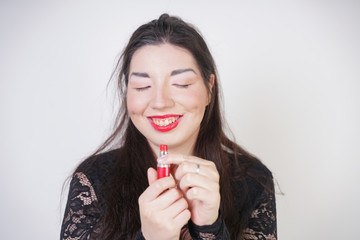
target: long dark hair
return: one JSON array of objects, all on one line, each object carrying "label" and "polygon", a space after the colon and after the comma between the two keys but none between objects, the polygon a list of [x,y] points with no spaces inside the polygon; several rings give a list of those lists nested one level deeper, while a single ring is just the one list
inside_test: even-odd
[{"label": "long dark hair", "polygon": [[[141,47],[147,45],[157,45],[167,43],[187,49],[194,56],[202,75],[203,79],[211,97],[210,102],[206,109],[194,149],[193,155],[215,162],[220,175],[221,213],[232,238],[240,238],[244,229],[247,225],[249,214],[244,206],[248,200],[248,195],[246,191],[246,185],[243,177],[249,163],[258,160],[228,138],[224,132],[222,115],[220,107],[220,99],[218,77],[214,60],[204,40],[195,27],[179,18],[163,14],[159,18],[139,27],[132,35],[118,62],[114,76],[116,76],[120,102],[120,107],[113,132],[110,136],[92,156],[113,148],[118,148],[118,158],[110,172],[106,186],[102,186],[99,200],[105,210],[102,218],[99,223],[100,239],[125,239],[132,238],[141,225],[138,207],[138,197],[148,186],[146,172],[149,167],[155,167],[156,157],[145,138],[131,122],[126,106],[126,89],[128,81],[130,64],[133,54]],[[243,181],[243,196],[237,196],[237,205],[241,208],[235,206],[232,190],[234,183]],[[211,73],[216,77],[211,90],[209,84]],[[242,156],[246,156],[247,162],[237,161]]]}]

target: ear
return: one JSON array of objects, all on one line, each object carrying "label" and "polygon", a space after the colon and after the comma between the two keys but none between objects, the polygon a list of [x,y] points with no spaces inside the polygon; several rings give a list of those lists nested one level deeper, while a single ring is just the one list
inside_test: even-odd
[{"label": "ear", "polygon": [[212,89],[214,85],[215,81],[215,76],[214,74],[210,74],[209,82],[208,83],[209,91],[208,95],[208,99],[207,103],[209,104],[211,101]]}]

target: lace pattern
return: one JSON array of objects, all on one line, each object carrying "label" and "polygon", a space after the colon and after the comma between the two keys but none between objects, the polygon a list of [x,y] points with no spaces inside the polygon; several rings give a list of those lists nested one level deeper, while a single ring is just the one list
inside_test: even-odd
[{"label": "lace pattern", "polygon": [[203,240],[214,240],[216,237],[214,234],[210,233],[199,233],[199,237]]},{"label": "lace pattern", "polygon": [[96,231],[94,228],[99,219],[100,215],[100,211],[97,205],[98,201],[94,190],[91,183],[84,173],[79,172],[74,174],[74,176],[70,184],[70,188],[69,192],[68,203],[66,207],[61,233],[61,240],[77,240],[90,239],[91,233]]},{"label": "lace pattern", "polygon": [[276,216],[275,199],[274,194],[266,190],[264,190],[261,195],[258,201],[257,207],[255,209],[252,213],[250,218],[248,228],[244,232],[244,240],[277,240],[277,235],[276,228],[277,230],[276,221]]},{"label": "lace pattern", "polygon": [[[106,177],[106,170],[112,166],[110,158],[104,156],[102,164],[93,167],[88,174],[88,170],[76,172],[74,175],[70,184],[69,194],[64,216],[61,232],[61,240],[77,240],[94,239],[99,232],[98,223],[102,215],[102,210],[99,204],[97,192],[98,186],[104,182]],[[248,226],[243,233],[243,240],[277,240],[276,219],[275,197],[274,193],[256,185],[249,181],[250,188],[255,190],[253,193],[254,208],[248,222]],[[188,227],[183,228],[181,235],[181,239],[200,239],[204,240],[221,239],[230,239],[229,233],[222,217],[220,217],[212,226],[195,226],[189,222]],[[143,239],[140,228],[135,239]],[[272,182],[268,182],[268,187],[273,188]]]},{"label": "lace pattern", "polygon": [[192,237],[192,239],[207,240],[224,239],[230,239],[229,233],[227,229],[223,218],[220,212],[217,220],[211,225],[199,226],[195,224],[190,220],[188,225],[189,227],[189,231]]}]

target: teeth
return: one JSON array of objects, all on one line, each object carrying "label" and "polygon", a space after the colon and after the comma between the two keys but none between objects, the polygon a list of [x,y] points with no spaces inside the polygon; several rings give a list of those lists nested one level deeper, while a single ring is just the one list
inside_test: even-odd
[{"label": "teeth", "polygon": [[155,124],[159,126],[166,126],[171,124],[175,122],[179,117],[171,117],[169,118],[164,119],[160,119],[154,118],[152,119]]}]

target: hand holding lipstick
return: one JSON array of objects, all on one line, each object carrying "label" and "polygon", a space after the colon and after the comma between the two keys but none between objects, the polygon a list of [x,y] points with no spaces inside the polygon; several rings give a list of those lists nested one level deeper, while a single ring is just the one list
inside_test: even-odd
[{"label": "hand holding lipstick", "polygon": [[172,154],[169,154],[158,159],[158,162],[162,164],[172,164],[171,172],[175,179],[178,187],[182,192],[188,203],[192,221],[197,225],[211,225],[217,220],[220,206],[220,197],[219,174],[215,165],[212,161],[202,159],[197,157]]},{"label": "hand holding lipstick", "polygon": [[149,186],[139,198],[139,205],[141,224],[141,229],[145,239],[149,240],[154,239],[158,240],[165,239],[179,239],[181,228],[187,223],[190,218],[190,212],[188,209],[188,205],[180,190],[176,188],[176,181],[171,177],[165,177],[157,180],[157,171],[152,168],[148,168],[148,176]]}]

